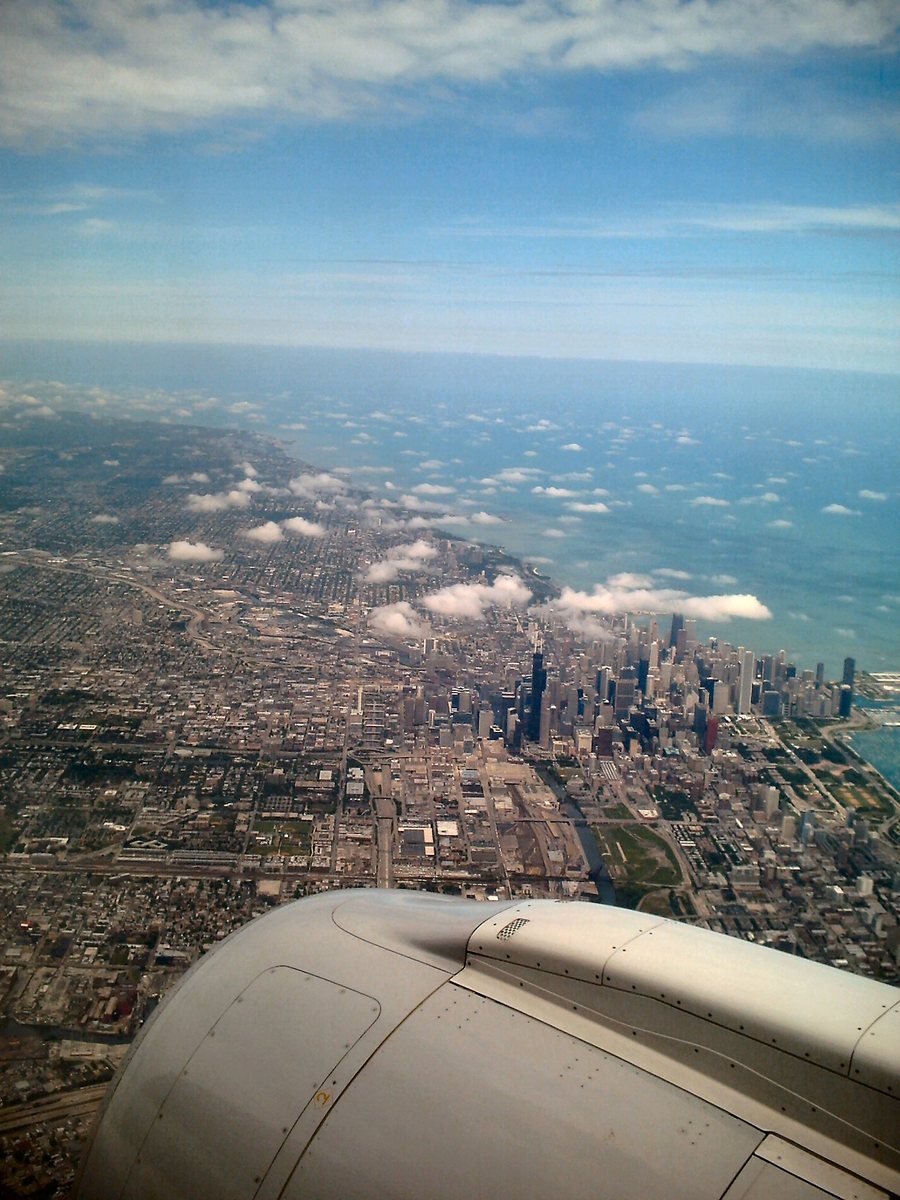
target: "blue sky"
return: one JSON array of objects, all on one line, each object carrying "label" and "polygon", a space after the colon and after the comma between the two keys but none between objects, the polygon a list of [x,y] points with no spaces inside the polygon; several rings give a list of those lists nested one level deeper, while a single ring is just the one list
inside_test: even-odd
[{"label": "blue sky", "polygon": [[521,3],[349,0],[219,4],[187,0],[5,0],[0,7],[0,330],[5,337],[316,345],[900,371],[898,304],[898,6],[891,0],[526,0]]}]

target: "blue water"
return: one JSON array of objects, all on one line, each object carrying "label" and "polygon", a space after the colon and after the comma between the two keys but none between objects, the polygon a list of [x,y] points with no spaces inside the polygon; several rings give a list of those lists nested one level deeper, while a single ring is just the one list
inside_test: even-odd
[{"label": "blue water", "polygon": [[[802,669],[824,661],[828,677],[839,677],[843,657],[854,656],[858,669],[889,670],[900,666],[897,629],[900,594],[897,524],[900,411],[896,378],[823,372],[228,347],[104,346],[22,343],[0,346],[0,376],[57,405],[102,405],[103,412],[208,423],[241,424],[285,438],[302,458],[330,468],[350,468],[353,482],[388,500],[408,495],[459,514],[487,513],[503,523],[442,526],[536,560],[558,581],[585,590],[624,571],[696,595],[751,592],[772,611],[771,620],[699,623],[701,636],[715,634],[764,654],[784,648]],[[577,511],[570,506],[600,504],[609,512]],[[535,487],[561,489],[573,495],[533,491]]]},{"label": "blue water", "polygon": [[880,729],[855,733],[849,740],[854,750],[879,771],[882,776],[897,789],[900,790],[900,727],[884,727]]}]

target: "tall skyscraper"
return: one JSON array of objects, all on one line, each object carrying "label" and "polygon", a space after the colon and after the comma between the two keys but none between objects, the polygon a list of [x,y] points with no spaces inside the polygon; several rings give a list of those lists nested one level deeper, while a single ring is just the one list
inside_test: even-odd
[{"label": "tall skyscraper", "polygon": [[843,670],[842,683],[852,688],[854,684],[855,672],[855,659],[851,657],[845,657],[843,665]]},{"label": "tall skyscraper", "polygon": [[738,691],[737,710],[738,714],[745,714],[750,712],[752,687],[755,667],[755,662],[753,652],[749,650],[743,650],[740,656],[740,667]]},{"label": "tall skyscraper", "polygon": [[542,697],[546,687],[547,673],[543,665],[543,652],[537,651],[533,654],[530,703],[527,726],[527,736],[529,740],[536,742],[540,739],[541,727],[541,713]]},{"label": "tall skyscraper", "polygon": [[627,716],[634,703],[637,686],[637,674],[633,668],[624,668],[616,682],[615,703],[615,715],[617,720]]}]

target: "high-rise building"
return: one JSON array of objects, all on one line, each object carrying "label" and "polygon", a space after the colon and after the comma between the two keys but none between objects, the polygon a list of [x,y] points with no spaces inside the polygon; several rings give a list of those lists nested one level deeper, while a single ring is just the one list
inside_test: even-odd
[{"label": "high-rise building", "polygon": [[541,732],[541,716],[542,698],[546,687],[547,673],[543,665],[543,652],[537,651],[533,654],[530,703],[527,726],[527,736],[530,741],[539,741]]},{"label": "high-rise building", "polygon": [[669,643],[671,649],[677,646],[679,632],[684,628],[684,615],[679,613],[673,613]]},{"label": "high-rise building", "polygon": [[552,729],[556,712],[555,706],[544,705],[541,711],[540,717],[539,742],[542,748],[549,749]]},{"label": "high-rise building", "polygon": [[633,668],[625,668],[621,673],[616,681],[615,702],[615,718],[619,719],[627,716],[634,703],[637,686],[637,674]]},{"label": "high-rise building", "polygon": [[854,684],[855,674],[855,659],[851,657],[845,657],[843,665],[843,670],[842,683],[852,688]]},{"label": "high-rise building", "polygon": [[704,739],[703,743],[706,753],[711,754],[716,745],[719,724],[719,719],[715,716],[710,716],[707,721],[704,733]]},{"label": "high-rise building", "polygon": [[752,686],[754,677],[755,663],[753,652],[745,649],[740,656],[740,670],[738,687],[737,710],[738,714],[745,714],[750,712],[751,706]]}]

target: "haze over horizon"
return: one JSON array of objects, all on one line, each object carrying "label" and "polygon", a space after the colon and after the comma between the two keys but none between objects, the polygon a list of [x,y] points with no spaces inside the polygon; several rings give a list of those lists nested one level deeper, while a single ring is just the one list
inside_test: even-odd
[{"label": "haze over horizon", "polygon": [[0,162],[4,277],[0,285],[0,323],[5,337],[101,341],[241,343],[796,367],[898,374],[897,30],[898,9],[886,0],[723,0],[719,3],[476,3],[351,0],[322,9],[294,0],[229,5],[186,0],[72,2],[7,0],[0,11]]}]

